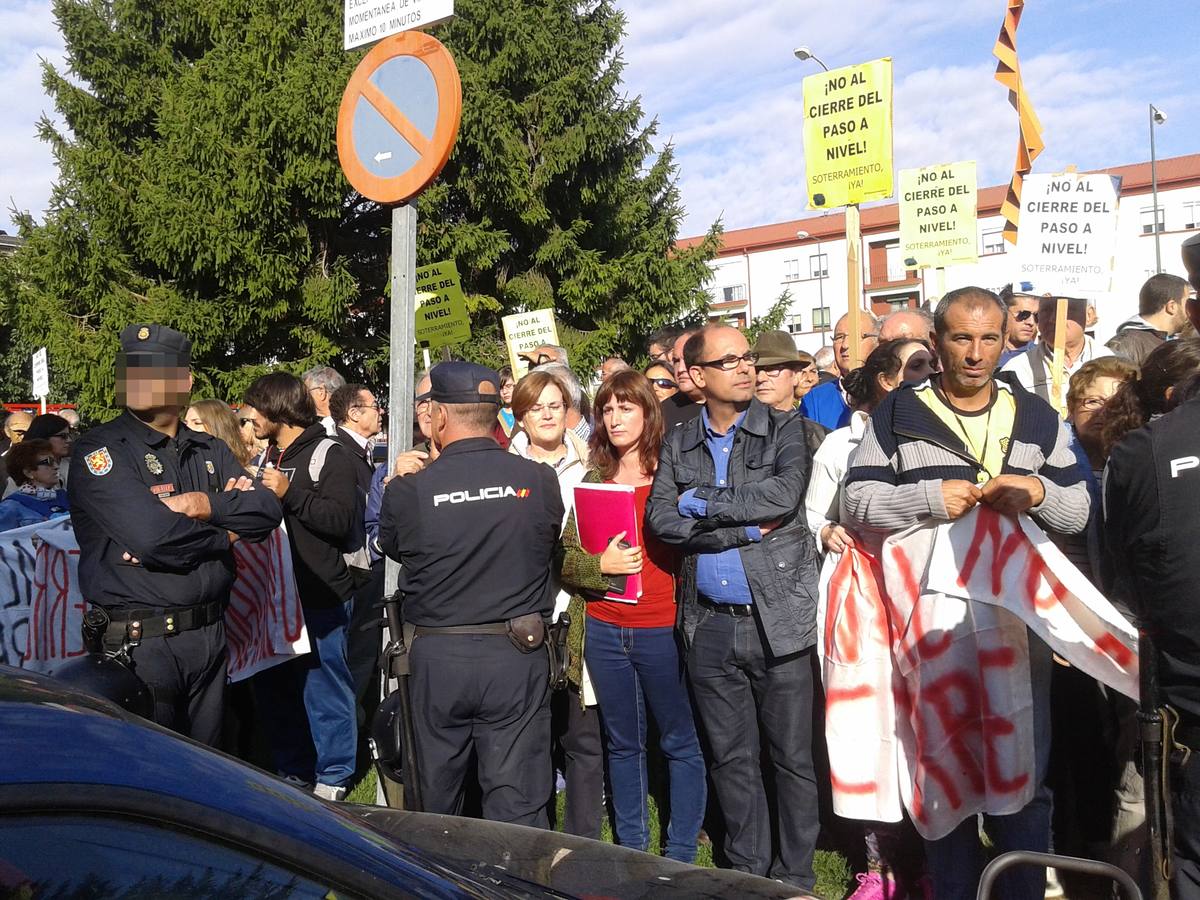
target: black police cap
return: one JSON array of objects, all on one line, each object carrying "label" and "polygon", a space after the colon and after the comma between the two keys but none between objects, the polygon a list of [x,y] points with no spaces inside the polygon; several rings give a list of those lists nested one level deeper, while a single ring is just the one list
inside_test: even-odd
[{"label": "black police cap", "polygon": [[130,325],[121,332],[120,337],[121,348],[127,364],[138,365],[157,365],[186,367],[190,365],[192,342],[187,336],[167,326],[147,323]]},{"label": "black police cap", "polygon": [[[437,364],[430,372],[431,388],[428,394],[429,398],[443,404],[495,403],[498,407],[500,403],[499,391],[500,387],[499,375],[494,370],[478,364],[464,361],[451,361]],[[493,386],[495,393],[481,393],[480,389],[485,383]]]}]

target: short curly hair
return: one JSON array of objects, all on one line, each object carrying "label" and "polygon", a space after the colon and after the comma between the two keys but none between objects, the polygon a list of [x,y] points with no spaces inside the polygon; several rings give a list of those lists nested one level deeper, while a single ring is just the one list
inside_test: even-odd
[{"label": "short curly hair", "polygon": [[38,466],[37,459],[45,457],[55,459],[51,443],[47,440],[34,438],[22,441],[13,445],[6,456],[5,461],[8,474],[19,487],[32,482],[25,472],[34,469]]}]

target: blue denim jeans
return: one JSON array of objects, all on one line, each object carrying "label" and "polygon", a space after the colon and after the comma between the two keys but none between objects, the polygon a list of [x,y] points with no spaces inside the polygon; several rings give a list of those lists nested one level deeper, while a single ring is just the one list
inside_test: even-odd
[{"label": "blue denim jeans", "polygon": [[258,673],[252,678],[256,702],[280,775],[298,777],[305,782],[348,787],[355,768],[357,741],[357,724],[354,685],[347,658],[348,606],[343,605],[330,609],[305,609],[305,622],[312,649],[310,653]]},{"label": "blue denim jeans", "polygon": [[626,628],[587,618],[585,656],[607,738],[609,770],[618,843],[644,851],[649,849],[646,747],[647,727],[646,710],[648,706],[660,733],[660,747],[668,762],[670,815],[665,856],[689,863],[694,861],[706,800],[705,768],[673,628]]},{"label": "blue denim jeans", "polygon": [[[1018,812],[1007,815],[984,815],[984,826],[998,855],[1012,850],[1050,851],[1052,799],[1046,780],[1050,755],[1051,729],[1050,687],[1053,662],[1051,649],[1032,632],[1028,632],[1035,756],[1036,791],[1033,798]],[[940,900],[974,900],[985,861],[976,816],[969,816],[949,834],[938,840],[925,842],[927,862],[936,897]],[[1021,866],[1011,869],[999,878],[996,895],[1010,900],[1041,900],[1045,895],[1046,874],[1044,868]]]}]

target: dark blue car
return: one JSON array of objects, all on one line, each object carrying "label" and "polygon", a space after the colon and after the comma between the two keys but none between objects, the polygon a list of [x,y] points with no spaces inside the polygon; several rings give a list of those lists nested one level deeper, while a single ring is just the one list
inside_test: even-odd
[{"label": "dark blue car", "polygon": [[796,892],[775,882],[727,871],[697,868],[627,849],[537,829],[380,808],[329,804],[238,761],[155,726],[106,701],[77,691],[51,679],[0,665],[0,900],[123,898],[232,898],[483,897],[795,897]]}]

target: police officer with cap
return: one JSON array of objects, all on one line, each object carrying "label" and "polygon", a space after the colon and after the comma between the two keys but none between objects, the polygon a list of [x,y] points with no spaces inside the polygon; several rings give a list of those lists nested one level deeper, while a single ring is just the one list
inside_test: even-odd
[{"label": "police officer with cap", "polygon": [[431,440],[440,455],[424,470],[388,483],[380,515],[380,546],[388,556],[400,562],[405,622],[415,632],[410,649],[411,687],[419,778],[426,812],[453,814],[460,810],[463,786],[473,749],[486,819],[548,828],[547,802],[552,793],[550,702],[545,624],[553,608],[550,571],[564,510],[554,469],[503,451],[492,437],[500,400],[498,373],[470,362],[443,362],[431,372]]},{"label": "police officer with cap", "polygon": [[82,435],[72,457],[69,490],[75,534],[80,548],[79,577],[84,599],[108,618],[101,641],[107,651],[128,647],[134,671],[153,690],[155,721],[204,743],[215,746],[220,739],[227,658],[223,617],[236,571],[231,546],[238,539],[261,540],[280,524],[283,512],[273,492],[255,488],[223,440],[188,430],[179,419],[191,393],[190,339],[169,327],[138,323],[121,332],[116,377],[117,403],[126,410],[115,419]]}]

